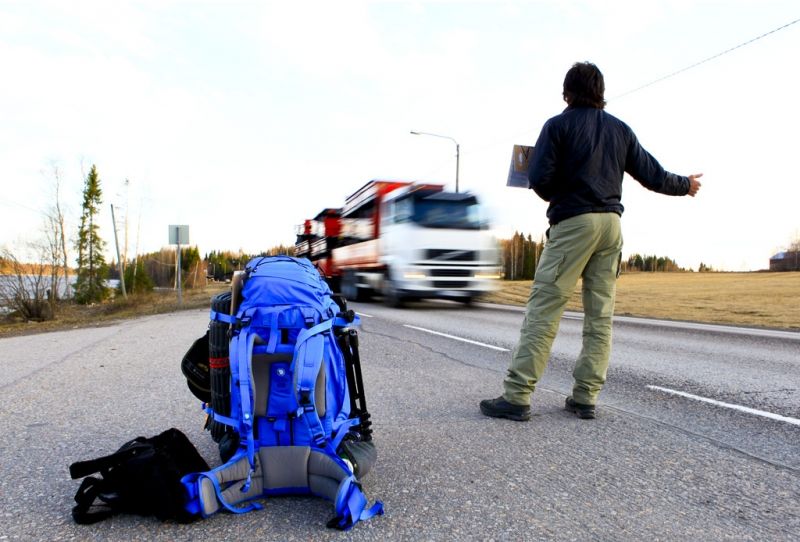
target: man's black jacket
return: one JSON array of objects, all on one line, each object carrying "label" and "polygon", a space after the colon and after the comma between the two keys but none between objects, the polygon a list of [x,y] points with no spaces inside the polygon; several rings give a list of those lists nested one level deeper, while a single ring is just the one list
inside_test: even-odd
[{"label": "man's black jacket", "polygon": [[622,121],[600,109],[585,107],[569,107],[563,113],[548,120],[543,127],[535,146],[533,159],[528,173],[529,185],[541,198],[550,203],[547,214],[550,223],[554,224],[576,215],[592,212],[615,212],[621,215],[624,209],[621,200],[623,174],[626,172],[648,189],[664,194],[682,196],[688,193],[690,183],[688,177],[678,176],[663,169],[656,159],[641,147],[633,131]]}]

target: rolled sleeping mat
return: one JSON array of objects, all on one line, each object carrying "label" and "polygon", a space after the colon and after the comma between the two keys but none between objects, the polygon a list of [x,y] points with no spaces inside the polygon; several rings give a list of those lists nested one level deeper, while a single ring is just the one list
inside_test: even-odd
[{"label": "rolled sleeping mat", "polygon": [[[225,416],[230,416],[230,397],[229,324],[216,320],[211,320],[209,327],[208,351],[211,380],[211,406],[214,411]],[[231,306],[231,292],[224,292],[213,297],[211,301],[211,307],[213,311],[223,314],[230,314]],[[233,428],[214,420],[210,426],[211,435],[214,442],[219,442],[226,433],[233,432]]]}]

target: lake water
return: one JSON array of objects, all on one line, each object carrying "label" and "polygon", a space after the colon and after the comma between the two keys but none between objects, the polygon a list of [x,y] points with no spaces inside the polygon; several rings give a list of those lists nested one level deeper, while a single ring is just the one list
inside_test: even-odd
[{"label": "lake water", "polygon": [[[17,282],[17,276],[13,275],[0,275],[0,308],[4,308],[5,296],[12,295]],[[69,277],[69,284],[66,284],[62,279],[58,281],[58,295],[63,299],[68,292],[70,296],[73,294],[72,286],[77,278],[74,274]],[[35,276],[22,276],[25,282],[24,286],[32,292],[35,287]],[[50,288],[51,282],[49,275],[41,278],[41,287],[46,290]],[[106,285],[110,288],[117,288],[120,282],[118,279],[106,280]],[[66,291],[69,287],[69,292]]]}]

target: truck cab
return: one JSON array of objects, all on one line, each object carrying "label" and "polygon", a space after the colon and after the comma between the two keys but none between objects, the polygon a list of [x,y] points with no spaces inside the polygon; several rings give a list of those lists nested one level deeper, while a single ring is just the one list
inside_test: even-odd
[{"label": "truck cab", "polygon": [[481,294],[495,289],[499,274],[497,245],[474,194],[445,192],[443,185],[393,181],[371,181],[347,200],[342,210],[342,239],[338,248],[333,251],[333,258],[340,270],[342,294],[352,299],[361,299],[374,294],[380,294],[388,305],[397,306],[410,299],[440,298],[453,299],[468,303]]},{"label": "truck cab", "polygon": [[473,194],[446,192],[441,185],[409,185],[398,188],[387,194],[382,201],[381,224],[381,263],[384,270],[382,283],[376,289],[381,292],[388,303],[394,305],[406,299],[447,298],[469,303],[476,297],[495,288],[499,273],[496,241],[490,232],[477,197]]}]

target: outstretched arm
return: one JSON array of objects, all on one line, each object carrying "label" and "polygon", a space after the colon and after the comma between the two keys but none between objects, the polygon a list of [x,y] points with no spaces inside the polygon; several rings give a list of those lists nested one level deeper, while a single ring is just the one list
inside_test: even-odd
[{"label": "outstretched arm", "polygon": [[665,170],[653,156],[640,145],[635,135],[631,132],[629,147],[624,170],[649,190],[668,195],[677,196],[689,195],[694,196],[700,188],[701,183],[697,180],[702,174],[694,174],[688,177],[675,174]]}]

